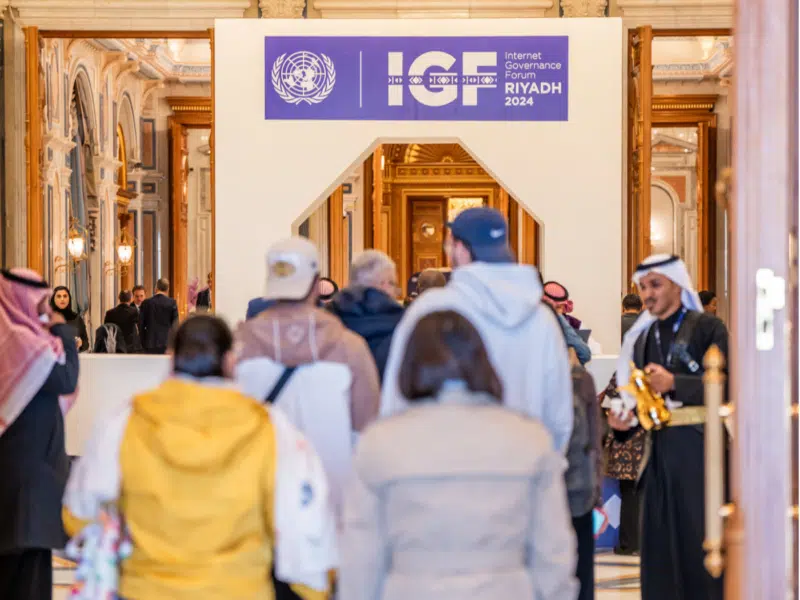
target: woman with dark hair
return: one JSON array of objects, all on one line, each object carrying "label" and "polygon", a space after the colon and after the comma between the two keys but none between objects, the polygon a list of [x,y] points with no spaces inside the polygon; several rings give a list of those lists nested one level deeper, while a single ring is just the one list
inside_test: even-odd
[{"label": "woman with dark hair", "polygon": [[[288,583],[283,589],[308,600],[326,597],[329,569],[336,567],[330,550],[335,526],[319,458],[277,411],[271,411],[239,391],[232,380],[235,363],[232,333],[224,321],[206,314],[188,318],[173,333],[171,343],[173,375],[154,391],[141,394],[119,409],[109,421],[98,424],[85,453],[74,466],[64,498],[68,531],[75,534],[85,522],[98,520],[106,503],[117,503],[132,537],[132,554],[120,565],[119,596],[128,600],[156,598],[207,600],[224,597],[268,599],[281,598],[269,576],[273,569]],[[302,507],[295,499],[304,498]]]},{"label": "woman with dark hair", "polygon": [[72,308],[72,299],[70,290],[64,286],[59,286],[54,289],[50,302],[50,306],[53,311],[61,314],[67,324],[73,326],[77,332],[78,336],[75,341],[78,348],[79,352],[85,352],[89,350],[89,341],[87,328],[84,320],[81,315]]},{"label": "woman with dark hair", "polygon": [[409,337],[399,375],[399,385],[410,406],[404,413],[376,422],[362,435],[354,460],[354,478],[345,500],[339,594],[347,600],[435,600],[448,599],[495,600],[501,598],[549,600],[575,598],[575,542],[567,509],[562,456],[554,450],[551,437],[542,424],[503,407],[503,389],[478,332],[466,318],[453,311],[431,313],[420,320]]}]

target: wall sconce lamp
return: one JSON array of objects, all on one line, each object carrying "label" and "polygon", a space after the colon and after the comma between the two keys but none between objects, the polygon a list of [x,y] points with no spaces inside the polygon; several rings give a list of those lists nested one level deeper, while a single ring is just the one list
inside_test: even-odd
[{"label": "wall sconce lamp", "polygon": [[58,255],[54,260],[55,272],[68,269],[70,261],[76,265],[87,258],[86,250],[87,246],[87,231],[79,223],[76,219],[70,218],[70,227],[66,233],[67,249],[67,258]]},{"label": "wall sconce lamp", "polygon": [[126,229],[122,229],[119,236],[116,241],[116,246],[117,264],[114,264],[107,260],[103,268],[106,274],[119,270],[121,276],[127,275],[128,269],[133,262],[134,252],[136,245],[135,240],[131,239]]},{"label": "wall sconce lamp", "polygon": [[122,229],[117,244],[117,255],[118,261],[122,275],[126,275],[127,271],[133,260],[134,252],[136,245],[135,240],[131,239],[126,229]]},{"label": "wall sconce lamp", "polygon": [[70,259],[76,264],[81,262],[87,258],[86,251],[87,245],[87,231],[82,227],[76,219],[72,218],[70,221],[70,227],[67,234],[67,248]]}]

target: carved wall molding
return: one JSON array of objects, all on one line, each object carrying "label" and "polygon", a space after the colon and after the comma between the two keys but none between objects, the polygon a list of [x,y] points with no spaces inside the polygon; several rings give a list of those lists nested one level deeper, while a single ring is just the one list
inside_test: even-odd
[{"label": "carved wall molding", "polygon": [[[685,95],[662,95],[654,96],[652,102],[652,110],[656,113],[660,112],[689,111],[704,111],[709,113],[713,112],[719,97],[717,94],[687,94]],[[653,114],[654,119],[658,120],[658,114]]]},{"label": "carved wall molding", "polygon": [[606,10],[608,6],[608,0],[561,0],[561,7],[563,16],[568,18],[593,17],[602,17],[606,15]]},{"label": "carved wall molding", "polygon": [[306,0],[260,0],[259,5],[261,9],[262,18],[302,18],[306,4]]},{"label": "carved wall molding", "polygon": [[494,179],[482,168],[476,164],[444,163],[434,163],[430,164],[420,163],[390,165],[389,173],[385,180],[386,184],[396,183],[400,184],[441,182],[450,183],[460,182],[481,183],[494,183]]},{"label": "carved wall molding", "polygon": [[734,18],[734,0],[617,0],[617,5],[627,26],[651,25],[655,28],[726,28],[732,27]]},{"label": "carved wall molding", "polygon": [[[17,9],[20,23],[24,26],[37,26],[43,29],[58,30],[91,30],[95,29],[156,31],[161,30],[202,30],[213,26],[215,18],[242,18],[246,9],[250,6],[250,0],[74,0],[68,3],[61,0],[10,0],[10,8]],[[0,8],[9,3],[9,0],[0,0]]]},{"label": "carved wall molding", "polygon": [[363,0],[309,0],[315,9],[320,12],[322,18],[488,18],[511,17],[544,17],[547,11],[554,7],[554,0],[371,0],[367,2]]},{"label": "carved wall molding", "polygon": [[[211,113],[211,98],[206,96],[169,96],[166,99],[173,113]],[[211,117],[204,117],[209,120]]]}]

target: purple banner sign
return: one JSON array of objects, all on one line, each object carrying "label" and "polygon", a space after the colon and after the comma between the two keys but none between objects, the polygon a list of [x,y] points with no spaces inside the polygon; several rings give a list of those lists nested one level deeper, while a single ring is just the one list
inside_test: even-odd
[{"label": "purple banner sign", "polygon": [[265,39],[266,68],[265,118],[269,120],[398,120],[479,121],[568,121],[568,36],[530,36],[526,37],[269,37]]}]

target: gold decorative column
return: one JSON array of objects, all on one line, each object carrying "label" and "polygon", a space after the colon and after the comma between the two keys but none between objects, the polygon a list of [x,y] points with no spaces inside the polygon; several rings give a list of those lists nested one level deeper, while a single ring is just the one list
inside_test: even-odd
[{"label": "gold decorative column", "polygon": [[652,27],[646,26],[629,30],[628,51],[628,157],[627,258],[628,273],[626,279],[631,279],[637,265],[651,253],[651,236],[650,231],[651,209],[651,135],[653,86],[652,77]]},{"label": "gold decorative column", "polygon": [[25,141],[26,151],[27,205],[27,264],[29,268],[41,274],[45,273],[44,256],[44,223],[41,175],[42,149],[42,109],[43,101],[40,83],[40,44],[38,27],[27,27],[25,31],[26,65],[26,136]]},{"label": "gold decorative column", "polygon": [[343,188],[340,184],[328,200],[329,234],[328,238],[329,248],[329,269],[330,277],[342,288],[346,286],[348,281],[349,267],[347,261],[345,249],[346,239],[344,227]]},{"label": "gold decorative column", "polygon": [[519,259],[519,263],[538,266],[538,227],[534,218],[523,209],[521,211],[522,226],[521,247]]},{"label": "gold decorative column", "polygon": [[373,170],[372,211],[373,235],[373,248],[388,252],[388,247],[387,242],[382,233],[383,181],[383,164],[384,160],[383,146],[379,145],[374,152],[372,164]]},{"label": "gold decorative column", "polygon": [[508,222],[509,219],[509,195],[507,191],[500,185],[499,191],[495,205],[495,208],[505,217]]}]

